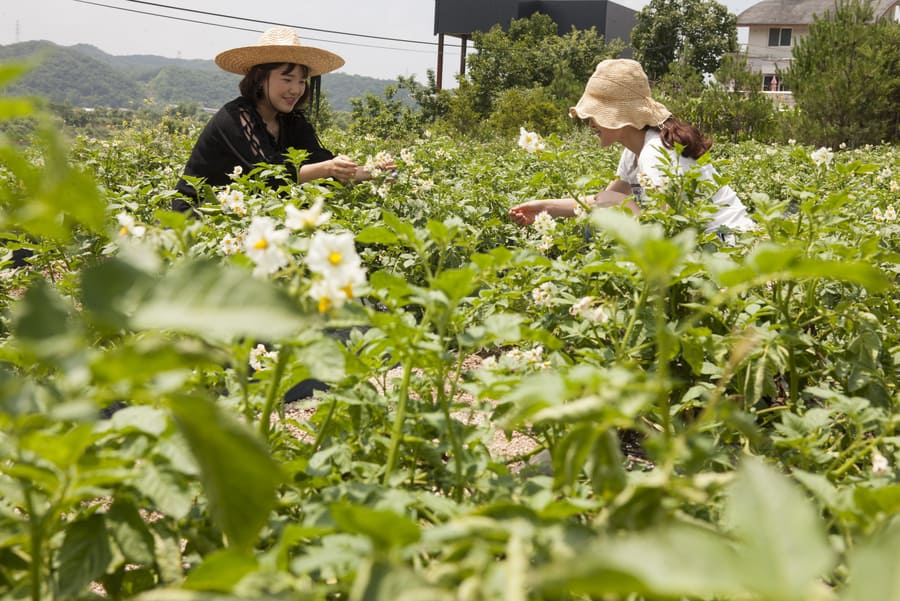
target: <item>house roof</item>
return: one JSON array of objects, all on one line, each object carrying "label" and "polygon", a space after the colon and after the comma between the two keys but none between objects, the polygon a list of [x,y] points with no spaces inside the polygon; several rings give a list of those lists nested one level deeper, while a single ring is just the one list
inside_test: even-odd
[{"label": "house roof", "polygon": [[[822,16],[827,11],[833,12],[835,8],[835,0],[763,0],[738,14],[737,26],[766,25],[808,25],[813,23],[815,16]],[[884,16],[899,0],[874,0],[874,13],[876,17]]]}]

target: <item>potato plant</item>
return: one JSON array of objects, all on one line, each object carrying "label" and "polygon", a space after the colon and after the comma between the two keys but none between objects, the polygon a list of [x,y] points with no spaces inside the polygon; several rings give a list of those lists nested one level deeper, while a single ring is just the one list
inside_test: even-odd
[{"label": "potato plant", "polygon": [[[0,217],[4,239],[0,362],[0,593],[10,599],[289,600],[755,599],[777,601],[894,599],[900,592],[894,573],[900,556],[898,396],[898,198],[900,154],[894,145],[847,150],[740,143],[715,146],[712,158],[752,209],[759,227],[728,242],[703,228],[708,192],[693,174],[672,174],[639,220],[611,208],[521,229],[507,218],[508,207],[529,198],[586,193],[612,178],[618,157],[580,130],[544,139],[541,151],[528,153],[508,138],[480,144],[427,133],[406,144],[324,131],[325,144],[365,161],[390,151],[400,169],[354,187],[326,181],[297,185],[271,164],[233,175],[230,186],[204,191],[198,218],[169,211],[172,192],[195,130],[126,122],[115,139],[63,141],[53,127],[39,127],[30,146],[0,145]],[[292,418],[284,394],[307,377],[326,382],[328,388],[293,404],[306,410]],[[0,119],[42,116],[27,100],[0,98]],[[527,436],[531,450],[508,456],[490,444],[496,437]],[[12,257],[18,248],[32,252],[18,267]]]}]

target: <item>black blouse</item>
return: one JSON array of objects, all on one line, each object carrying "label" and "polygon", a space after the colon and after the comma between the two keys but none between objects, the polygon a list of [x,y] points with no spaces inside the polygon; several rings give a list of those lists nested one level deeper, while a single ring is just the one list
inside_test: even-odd
[{"label": "black blouse", "polygon": [[[322,146],[311,124],[301,113],[279,114],[279,135],[277,140],[268,132],[262,119],[252,102],[241,96],[224,105],[205,126],[193,148],[184,170],[184,175],[204,178],[210,186],[223,186],[231,181],[229,176],[239,165],[245,173],[251,170],[257,163],[284,164],[292,178],[296,179],[296,169],[289,163],[285,164],[285,151],[289,148],[308,150],[309,155],[305,163],[317,163],[334,158],[334,154]],[[176,185],[176,190],[196,203],[197,191],[182,178]],[[187,211],[192,206],[182,198],[174,198],[172,204],[174,210]]]}]

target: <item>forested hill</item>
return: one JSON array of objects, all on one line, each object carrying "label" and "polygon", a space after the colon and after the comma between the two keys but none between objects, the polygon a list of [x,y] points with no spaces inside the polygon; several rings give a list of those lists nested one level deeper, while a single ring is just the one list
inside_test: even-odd
[{"label": "forested hill", "polygon": [[[138,108],[148,100],[160,106],[184,104],[215,108],[237,96],[240,77],[220,70],[212,61],[177,59],[148,55],[112,56],[91,45],[60,46],[44,40],[0,46],[0,62],[25,62],[34,66],[28,73],[0,90],[0,94],[15,95],[38,95],[56,103],[79,107]],[[323,92],[334,110],[350,111],[350,98],[358,98],[370,93],[380,96],[384,88],[394,81],[332,72],[323,78]]]}]

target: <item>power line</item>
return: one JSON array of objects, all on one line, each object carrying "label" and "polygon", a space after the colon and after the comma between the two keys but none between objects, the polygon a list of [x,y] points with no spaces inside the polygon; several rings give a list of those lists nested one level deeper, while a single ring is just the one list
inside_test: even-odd
[{"label": "power line", "polygon": [[211,16],[239,20],[247,22],[286,26],[301,30],[358,37],[388,41],[426,45],[433,46],[438,46],[436,42],[424,41],[356,33],[300,26],[289,24],[236,16],[226,14],[203,11],[192,9],[151,2],[144,0],[123,0],[126,2],[185,12],[207,16]]},{"label": "power line", "polygon": [[[262,33],[261,30],[183,17],[116,6],[88,0],[72,0],[75,2],[132,13],[169,19],[177,21],[256,33]],[[431,53],[429,51],[407,48],[401,48],[389,46],[384,46],[318,38],[307,38],[308,40],[353,46],[408,52],[425,53]],[[211,13],[205,13],[201,11],[188,11],[225,18],[293,27],[299,29],[308,29],[289,24],[275,23],[264,21]],[[333,33],[351,36],[370,37],[389,40],[393,38],[379,38],[375,36],[364,36],[360,34],[356,34],[334,31]],[[175,7],[165,7],[177,10],[188,10]]]}]

